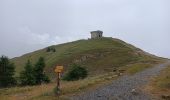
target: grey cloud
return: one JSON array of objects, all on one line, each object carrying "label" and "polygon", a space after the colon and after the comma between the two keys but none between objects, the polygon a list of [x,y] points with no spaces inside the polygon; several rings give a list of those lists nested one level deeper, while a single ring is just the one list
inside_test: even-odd
[{"label": "grey cloud", "polygon": [[19,56],[25,53],[42,48],[50,45],[62,43],[79,39],[86,39],[90,36],[89,32],[95,30],[103,30],[105,36],[111,37],[116,37],[124,40],[151,53],[161,56],[170,57],[170,47],[168,47],[170,40],[170,27],[170,13],[170,1],[168,0],[1,0],[0,4],[0,55],[4,54],[10,57]]}]

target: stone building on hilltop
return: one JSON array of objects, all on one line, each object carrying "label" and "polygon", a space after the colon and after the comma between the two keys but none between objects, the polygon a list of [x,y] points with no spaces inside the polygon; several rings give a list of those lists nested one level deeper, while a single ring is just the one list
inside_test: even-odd
[{"label": "stone building on hilltop", "polygon": [[99,30],[95,31],[92,31],[91,34],[91,39],[99,38],[103,37],[103,32]]}]

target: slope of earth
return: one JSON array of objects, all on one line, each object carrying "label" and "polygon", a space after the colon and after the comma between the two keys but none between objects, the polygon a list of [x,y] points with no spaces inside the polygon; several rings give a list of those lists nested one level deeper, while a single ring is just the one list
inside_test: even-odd
[{"label": "slope of earth", "polygon": [[155,100],[170,100],[170,65],[168,65],[167,68],[162,71],[161,72],[158,76],[154,77],[151,81],[147,86],[146,85],[144,90],[149,93],[155,97]]},{"label": "slope of earth", "polygon": [[[109,85],[104,86],[92,91],[86,92],[83,93],[79,95],[73,96],[71,100],[152,100],[153,98],[152,96],[145,93],[146,92],[141,91],[141,87],[145,85],[149,82],[150,78],[155,76],[159,74],[161,70],[167,67],[170,63],[170,62],[165,62],[167,63],[161,64],[156,66],[145,70],[141,72],[135,74],[131,76],[124,76],[116,80],[115,80]],[[168,98],[167,100],[169,100]]]},{"label": "slope of earth", "polygon": [[[116,72],[112,72],[104,74],[97,75],[92,77],[90,76],[85,79],[76,81],[61,81],[61,89],[62,91],[59,99],[57,99],[57,98],[53,91],[56,85],[56,82],[53,82],[49,84],[43,84],[34,86],[16,87],[6,88],[0,89],[0,100],[68,100],[73,95],[75,96],[79,94],[79,92],[83,92],[87,93],[89,91],[96,91],[96,93],[101,92],[101,87],[105,87],[105,86],[109,88],[108,91],[104,91],[106,94],[111,95],[108,93],[112,93],[112,91],[114,91],[118,93],[129,90],[129,91],[136,86],[139,86],[145,82],[143,79],[143,76],[148,76],[157,74],[158,71],[165,67],[163,63],[163,67],[159,66],[153,67],[151,65],[146,68],[152,68],[150,69],[146,69],[144,72],[139,72],[144,69],[141,69],[141,66],[147,66],[144,64],[138,64],[140,65],[135,64],[129,66],[130,71],[131,72],[127,71],[128,75],[130,75],[131,78],[127,78],[127,76],[118,76]],[[115,81],[116,83],[118,79],[119,80],[118,82],[122,82],[120,81],[121,79],[124,83],[118,83],[116,84],[113,82]],[[115,85],[117,85],[113,87],[115,88],[109,87],[111,83],[115,84]],[[96,95],[100,98],[102,98],[102,95],[98,94]],[[140,71],[134,69],[134,66],[137,67]],[[121,91],[119,92],[115,89],[120,89]],[[112,97],[110,97],[111,100],[114,98]],[[124,84],[123,85],[123,86],[120,85]],[[124,87],[127,86],[129,87]],[[142,99],[145,100],[147,99]]]},{"label": "slope of earth", "polygon": [[17,57],[10,60],[15,63],[17,73],[24,69],[23,68],[25,64],[28,59],[32,61],[31,62],[35,63],[38,59],[40,57],[44,57],[46,62],[46,66],[45,70],[47,74],[51,76],[51,77],[54,76],[54,67],[57,65],[64,65],[65,69],[67,70],[69,65],[73,63],[77,63],[87,68],[89,72],[89,75],[96,75],[107,72],[111,72],[114,68],[118,68],[121,66],[123,66],[136,63],[155,63],[163,59],[149,54],[137,48],[118,39],[110,38],[100,38],[100,39],[80,40],[68,43],[57,45],[50,46],[50,47],[55,48],[56,52],[47,52],[47,48],[42,49],[31,53],[26,54],[20,57]]}]

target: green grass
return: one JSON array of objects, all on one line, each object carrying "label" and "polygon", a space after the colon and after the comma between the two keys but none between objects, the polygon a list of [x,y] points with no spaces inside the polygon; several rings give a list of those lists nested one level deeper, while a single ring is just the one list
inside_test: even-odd
[{"label": "green grass", "polygon": [[126,72],[129,74],[134,74],[141,71],[145,70],[145,69],[153,66],[153,65],[145,63],[135,63],[137,64],[133,64],[126,66],[127,68]]},{"label": "green grass", "polygon": [[124,66],[130,64],[132,64],[138,62],[153,62],[159,58],[149,55],[145,54],[143,51],[137,48],[118,39],[108,38],[102,38],[100,39],[80,40],[68,43],[53,46],[56,50],[56,52],[46,52],[46,48],[30,53],[23,55],[23,56],[11,59],[11,61],[15,63],[16,67],[16,76],[18,76],[18,74],[23,68],[25,64],[25,63],[28,59],[32,61],[34,64],[38,59],[40,56],[44,57],[46,62],[46,66],[45,70],[48,75],[52,77],[55,75],[53,70],[56,65],[64,65],[65,69],[66,70],[67,70],[69,65],[76,62],[77,63],[84,66],[88,69],[90,75],[94,75],[109,72],[111,71],[105,71],[105,69],[112,69],[116,67]]},{"label": "green grass", "polygon": [[[34,64],[38,59],[40,57],[44,57],[46,62],[45,72],[50,76],[50,78],[54,79],[56,78],[56,74],[54,73],[54,69],[56,65],[64,65],[65,73],[67,70],[69,65],[76,62],[78,64],[85,67],[88,71],[88,78],[87,78],[83,80],[73,81],[70,82],[62,81],[62,95],[60,99],[61,100],[67,100],[67,96],[70,94],[90,89],[94,89],[96,87],[104,84],[108,84],[111,81],[116,78],[115,73],[113,73],[113,69],[125,69],[127,73],[133,74],[143,70],[149,67],[154,64],[162,62],[162,58],[159,58],[155,56],[148,54],[137,48],[118,39],[108,38],[102,38],[100,39],[80,40],[68,43],[53,46],[56,50],[56,52],[46,52],[46,48],[30,53],[24,55],[20,57],[17,57],[10,60],[15,63],[16,67],[16,76],[18,76],[19,72],[23,70],[24,66],[28,59]],[[27,100],[56,100],[56,98],[53,93],[53,89],[56,85],[56,83],[49,83],[51,84],[35,86],[21,87],[16,87],[5,89],[0,89],[0,96],[1,100],[20,100],[18,99]]]},{"label": "green grass", "polygon": [[[21,100],[19,99],[26,100],[56,100],[57,97],[54,95],[53,90],[56,85],[56,83],[49,83],[51,84],[46,84],[34,86],[18,87],[14,87],[10,88],[0,89],[0,96],[1,100]],[[70,94],[75,94],[81,91],[90,90],[98,87],[102,85],[108,84],[118,76],[114,74],[116,73],[110,72],[112,73],[102,74],[97,76],[89,77],[85,79],[76,81],[71,81],[69,82],[65,81],[61,81],[61,86],[62,92],[59,100],[66,100],[68,99]]]},{"label": "green grass", "polygon": [[154,77],[149,84],[145,86],[144,90],[152,95],[159,100],[170,100],[168,99],[170,98],[165,96],[170,96],[170,65],[168,65],[167,68],[162,71],[161,72],[158,76]]},{"label": "green grass", "polygon": [[167,67],[169,68],[167,68],[155,79],[156,81],[155,82],[156,86],[160,88],[169,89],[170,91],[170,66]]},{"label": "green grass", "polygon": [[[99,74],[95,76],[90,76],[85,79],[80,80],[76,81],[61,81],[61,86],[62,92],[60,98],[61,99],[55,99],[57,98],[54,93],[53,91],[54,87],[55,89],[56,83],[45,84],[41,85],[33,86],[19,87],[15,87],[3,89],[0,89],[0,96],[1,100],[20,100],[18,99],[27,100],[64,100],[69,100],[67,99],[71,96],[69,95],[75,95],[80,92],[85,91],[89,91],[97,88],[104,85],[110,84],[113,80],[118,78],[117,72],[108,72],[110,73],[100,74]],[[120,68],[125,68],[126,72],[133,74],[145,69],[145,68],[152,67],[146,64],[138,63],[136,64],[127,65],[126,67],[122,67]],[[137,69],[135,68],[136,66],[137,68]],[[146,67],[143,67],[144,66]]]}]

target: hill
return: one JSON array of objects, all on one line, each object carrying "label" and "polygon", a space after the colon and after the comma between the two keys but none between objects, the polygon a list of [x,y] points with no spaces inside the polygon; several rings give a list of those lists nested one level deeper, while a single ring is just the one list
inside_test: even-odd
[{"label": "hill", "polygon": [[[120,68],[120,67],[132,64],[139,63],[155,63],[159,62],[162,58],[160,58],[145,52],[144,51],[118,39],[112,38],[102,38],[98,39],[80,40],[76,41],[57,45],[54,45],[31,53],[26,54],[20,57],[17,57],[10,60],[15,63],[17,73],[24,69],[23,68],[25,64],[28,59],[32,61],[34,64],[38,59],[40,57],[44,57],[46,62],[46,66],[45,70],[48,75],[52,76],[54,75],[54,71],[53,71],[56,65],[64,65],[65,69],[66,70],[67,70],[69,65],[73,63],[77,63],[84,66],[85,67],[89,70],[89,74],[92,75],[108,72],[113,71],[114,68]],[[48,48],[52,48],[55,49],[55,52],[48,52]]]}]

